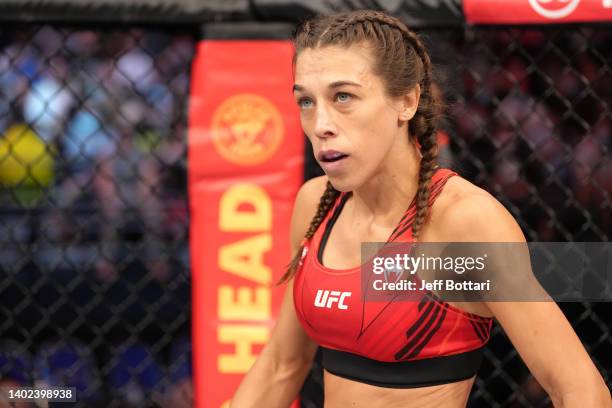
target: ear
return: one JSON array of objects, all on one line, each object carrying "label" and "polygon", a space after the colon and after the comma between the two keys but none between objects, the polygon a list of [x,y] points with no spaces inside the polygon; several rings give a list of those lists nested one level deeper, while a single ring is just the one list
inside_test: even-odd
[{"label": "ear", "polygon": [[401,98],[401,108],[399,116],[399,119],[403,121],[408,121],[413,118],[417,110],[420,97],[420,85],[416,83],[416,86]]}]

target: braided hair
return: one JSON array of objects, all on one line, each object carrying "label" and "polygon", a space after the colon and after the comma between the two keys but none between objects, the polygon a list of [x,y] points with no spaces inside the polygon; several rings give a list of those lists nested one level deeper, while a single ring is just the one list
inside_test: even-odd
[{"label": "braided hair", "polygon": [[[417,241],[428,213],[430,191],[429,187],[436,165],[437,150],[436,129],[437,115],[440,110],[432,89],[433,76],[431,61],[427,50],[419,36],[398,19],[381,11],[367,10],[360,10],[346,13],[315,17],[307,21],[298,28],[294,37],[295,53],[293,57],[294,67],[301,50],[333,45],[347,47],[352,45],[365,43],[369,45],[375,58],[373,72],[382,78],[388,95],[392,97],[400,97],[419,84],[421,92],[417,111],[409,123],[409,135],[420,147],[421,156],[416,197],[416,213],[412,226],[413,239]],[[321,198],[315,215],[311,221],[305,239],[311,239],[340,193],[328,182],[326,190]],[[289,280],[296,272],[302,256],[303,243],[280,280],[279,284]]]}]

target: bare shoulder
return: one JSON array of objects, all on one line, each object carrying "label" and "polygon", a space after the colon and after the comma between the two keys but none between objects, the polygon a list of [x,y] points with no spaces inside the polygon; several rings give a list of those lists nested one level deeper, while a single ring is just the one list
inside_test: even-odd
[{"label": "bare shoulder", "polygon": [[472,241],[477,242],[524,242],[525,238],[518,224],[510,212],[494,197],[490,193],[458,175],[448,179],[445,186],[433,205],[430,219],[432,232],[439,241],[448,242]]},{"label": "bare shoulder", "polygon": [[320,199],[324,192],[328,181],[327,176],[319,176],[306,181],[300,188],[297,194],[294,206],[293,216],[299,218],[307,218],[309,221],[315,213],[319,203]]},{"label": "bare shoulder", "polygon": [[319,176],[309,180],[302,185],[297,194],[293,210],[291,225],[291,235],[292,247],[297,248],[309,227],[310,223],[316,212],[320,199],[324,192],[328,181],[327,176]]}]

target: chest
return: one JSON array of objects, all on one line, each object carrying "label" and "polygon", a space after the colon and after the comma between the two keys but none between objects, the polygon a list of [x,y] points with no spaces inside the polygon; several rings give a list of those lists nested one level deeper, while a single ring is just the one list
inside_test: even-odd
[{"label": "chest", "polygon": [[[294,289],[294,299],[300,320],[308,335],[321,345],[361,354],[365,351],[375,350],[380,343],[393,339],[400,342],[405,338],[405,331],[419,317],[418,302],[399,302],[371,301],[367,300],[369,282],[364,281],[360,267],[335,272],[322,266],[315,258],[309,256],[301,272],[296,278]],[[392,349],[401,349],[400,344],[394,344]],[[391,354],[384,356],[392,361]]]},{"label": "chest", "polygon": [[328,228],[323,235],[321,248],[317,254],[321,263],[326,267],[331,269],[344,270],[353,268],[362,264],[362,244],[368,242],[376,242],[383,243],[387,241],[395,229],[395,225],[381,225],[374,222],[370,222],[356,218],[350,219],[341,215],[333,224],[333,228]]},{"label": "chest", "polygon": [[491,328],[483,318],[472,323],[466,314],[440,301],[433,301],[427,290],[410,291],[410,297],[391,296],[374,300],[372,291],[374,275],[362,270],[359,266],[350,269],[336,270],[323,266],[315,254],[316,248],[309,249],[295,277],[293,292],[296,314],[308,336],[320,345],[325,347],[349,352],[370,358],[388,362],[440,355],[477,347],[482,344],[484,334]]}]

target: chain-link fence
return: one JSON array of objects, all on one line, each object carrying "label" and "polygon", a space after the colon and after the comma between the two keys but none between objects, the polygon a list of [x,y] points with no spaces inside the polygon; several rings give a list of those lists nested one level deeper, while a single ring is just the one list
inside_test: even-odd
[{"label": "chain-link fence", "polygon": [[[458,58],[462,73],[462,86],[452,115],[456,120],[458,137],[454,139],[458,163],[467,175],[500,199],[518,220],[528,240],[539,241],[608,241],[612,233],[612,158],[612,115],[610,108],[612,96],[611,52],[607,46],[612,36],[609,29],[589,27],[526,29],[480,29],[467,33],[459,49]],[[497,326],[472,397],[473,406],[550,406],[549,400],[531,376],[500,328]],[[612,327],[609,304],[564,303],[560,305],[608,383],[612,372],[612,338],[610,334]]]},{"label": "chain-link fence", "polygon": [[[462,30],[425,30],[421,32],[430,48],[437,67],[437,76],[447,107],[438,137],[442,164],[457,171],[464,177],[487,190],[503,203],[516,218],[529,241],[609,241],[612,234],[612,50],[612,32],[609,27],[576,26],[549,28],[477,28]],[[501,328],[496,324],[469,402],[468,407],[552,407],[547,395],[531,375]],[[612,382],[612,308],[610,303],[560,303],[561,307],[608,383]],[[322,371],[318,354],[312,372],[303,389],[306,407],[322,407]],[[311,158],[307,178],[323,173]]]},{"label": "chain-link fence", "polygon": [[[43,384],[76,386],[80,406],[190,406],[190,307],[185,133],[190,67],[196,37],[173,29],[99,27],[95,28],[21,25],[3,26],[0,32],[0,364],[2,386]],[[558,28],[485,28],[424,31],[441,71],[439,81],[450,106],[439,137],[443,162],[499,198],[516,217],[529,241],[608,241],[612,232],[612,116],[609,105],[612,97],[612,33],[604,26],[578,26]],[[500,328],[496,326],[470,400],[470,407],[523,407],[551,405]],[[612,373],[612,315],[607,304],[569,303],[560,305],[609,383]],[[303,406],[322,406],[322,375],[317,359],[303,390]],[[307,165],[307,178],[318,173],[311,159]]]},{"label": "chain-link fence", "polygon": [[[493,194],[512,212],[529,241],[608,241],[612,235],[612,95],[612,54],[609,46],[612,36],[609,28],[584,26],[540,29],[480,29],[469,31],[454,41],[461,81],[456,91],[457,99],[451,110],[457,136],[452,138],[458,168],[469,178]],[[518,407],[551,406],[549,400],[527,369],[498,325],[495,330],[471,398],[472,406],[492,407],[499,406]],[[561,307],[608,383],[612,375],[612,320],[609,303],[561,303]]]},{"label": "chain-link fence", "polygon": [[0,249],[0,377],[4,386],[44,384],[76,387],[78,406],[187,406],[190,380],[190,301],[185,136],[190,64],[195,40],[190,34],[146,29],[92,29],[21,25],[2,28],[0,51]]}]

